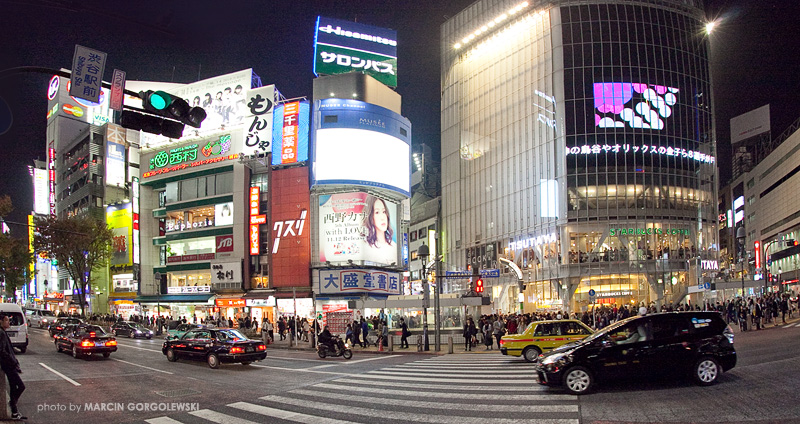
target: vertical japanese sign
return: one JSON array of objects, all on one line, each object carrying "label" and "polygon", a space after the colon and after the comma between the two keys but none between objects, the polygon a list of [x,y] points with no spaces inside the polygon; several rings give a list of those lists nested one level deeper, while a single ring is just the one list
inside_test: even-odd
[{"label": "vertical japanese sign", "polygon": [[111,186],[124,187],[126,182],[126,170],[125,161],[126,149],[125,130],[123,127],[110,123],[107,125],[106,136],[106,184]]},{"label": "vertical japanese sign", "polygon": [[109,205],[106,210],[106,224],[112,232],[112,255],[109,262],[112,266],[120,265],[127,266],[132,265],[132,234],[133,226],[132,207],[130,203],[119,205]]},{"label": "vertical japanese sign", "polygon": [[304,162],[308,160],[310,104],[306,101],[299,101],[277,105],[273,113],[273,131],[272,138],[275,142],[272,146],[272,165],[276,166]]},{"label": "vertical japanese sign", "polygon": [[261,153],[265,154],[270,152],[272,140],[273,110],[275,91],[274,84],[254,89],[248,91],[246,106],[249,114],[244,117],[244,121],[248,128],[245,138],[242,153],[246,155],[250,155],[256,153]]},{"label": "vertical japanese sign", "polygon": [[260,251],[260,242],[259,227],[260,223],[263,223],[267,220],[265,216],[259,214],[260,208],[260,189],[257,185],[250,188],[249,196],[250,224],[249,237],[250,255],[259,255]]},{"label": "vertical japanese sign", "polygon": [[118,69],[114,69],[113,75],[111,83],[110,106],[111,109],[121,112],[123,107],[123,97],[126,79],[126,73]]},{"label": "vertical japanese sign", "polygon": [[70,96],[90,101],[90,102],[99,103],[102,86],[102,79],[106,62],[106,53],[91,49],[80,45],[76,45],[73,59],[73,63],[71,77],[71,84],[69,92]]},{"label": "vertical japanese sign", "polygon": [[138,177],[133,177],[132,182],[132,198],[133,202],[132,206],[133,214],[133,264],[139,264],[140,262],[139,231],[139,194],[140,186]]},{"label": "vertical japanese sign", "polygon": [[270,215],[269,220],[272,227],[270,234],[271,255],[269,275],[271,287],[310,287],[311,245],[310,233],[306,222],[310,209],[310,201],[308,168],[304,166],[272,170],[270,192]]},{"label": "vertical japanese sign", "polygon": [[55,150],[54,146],[55,144],[54,140],[49,143],[48,152],[48,162],[47,166],[48,171],[49,191],[50,215],[55,217],[56,213],[56,209],[55,182]]}]

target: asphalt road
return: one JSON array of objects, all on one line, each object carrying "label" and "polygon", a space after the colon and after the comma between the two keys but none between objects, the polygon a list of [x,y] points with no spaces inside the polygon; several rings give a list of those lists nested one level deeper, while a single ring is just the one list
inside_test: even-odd
[{"label": "asphalt road", "polygon": [[119,340],[119,351],[107,358],[75,359],[65,353],[59,354],[45,331],[32,330],[28,353],[18,355],[27,389],[19,404],[31,423],[115,423],[130,422],[160,424],[215,422],[229,424],[300,422],[307,423],[375,422],[496,423],[655,423],[800,422],[798,398],[800,362],[800,325],[737,334],[735,342],[739,359],[737,367],[724,375],[718,385],[700,388],[681,378],[674,381],[617,384],[599,388],[594,394],[578,397],[537,385],[529,363],[495,353],[442,355],[412,354],[395,355],[356,353],[350,362],[339,358],[318,359],[315,352],[270,349],[266,360],[247,366],[229,363],[214,371],[204,363],[185,360],[170,364],[160,350],[161,340]]}]

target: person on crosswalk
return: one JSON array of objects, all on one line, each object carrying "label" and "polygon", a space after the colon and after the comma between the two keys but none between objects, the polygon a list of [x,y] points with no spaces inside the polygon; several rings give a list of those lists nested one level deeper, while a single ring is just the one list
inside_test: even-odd
[{"label": "person on crosswalk", "polygon": [[407,339],[410,334],[407,324],[405,322],[404,318],[401,317],[399,321],[401,330],[401,344],[400,348],[402,349],[405,348],[409,348],[409,345]]}]

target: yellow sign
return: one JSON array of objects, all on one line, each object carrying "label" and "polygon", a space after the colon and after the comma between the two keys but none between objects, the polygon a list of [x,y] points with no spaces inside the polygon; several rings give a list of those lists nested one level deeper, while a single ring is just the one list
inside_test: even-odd
[{"label": "yellow sign", "polygon": [[132,266],[132,236],[133,228],[131,203],[126,203],[121,205],[108,205],[106,212],[106,223],[113,235],[112,244],[112,256],[110,261],[110,265],[115,266]]}]

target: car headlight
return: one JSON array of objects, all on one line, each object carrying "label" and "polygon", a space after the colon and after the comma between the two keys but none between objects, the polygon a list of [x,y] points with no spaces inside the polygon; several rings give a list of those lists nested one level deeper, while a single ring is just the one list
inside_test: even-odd
[{"label": "car headlight", "polygon": [[542,361],[542,365],[548,368],[557,368],[562,367],[568,363],[572,362],[573,358],[571,354],[573,352],[565,352],[545,357]]},{"label": "car headlight", "polygon": [[137,334],[140,334],[142,332],[139,330],[135,330],[136,335]]}]

